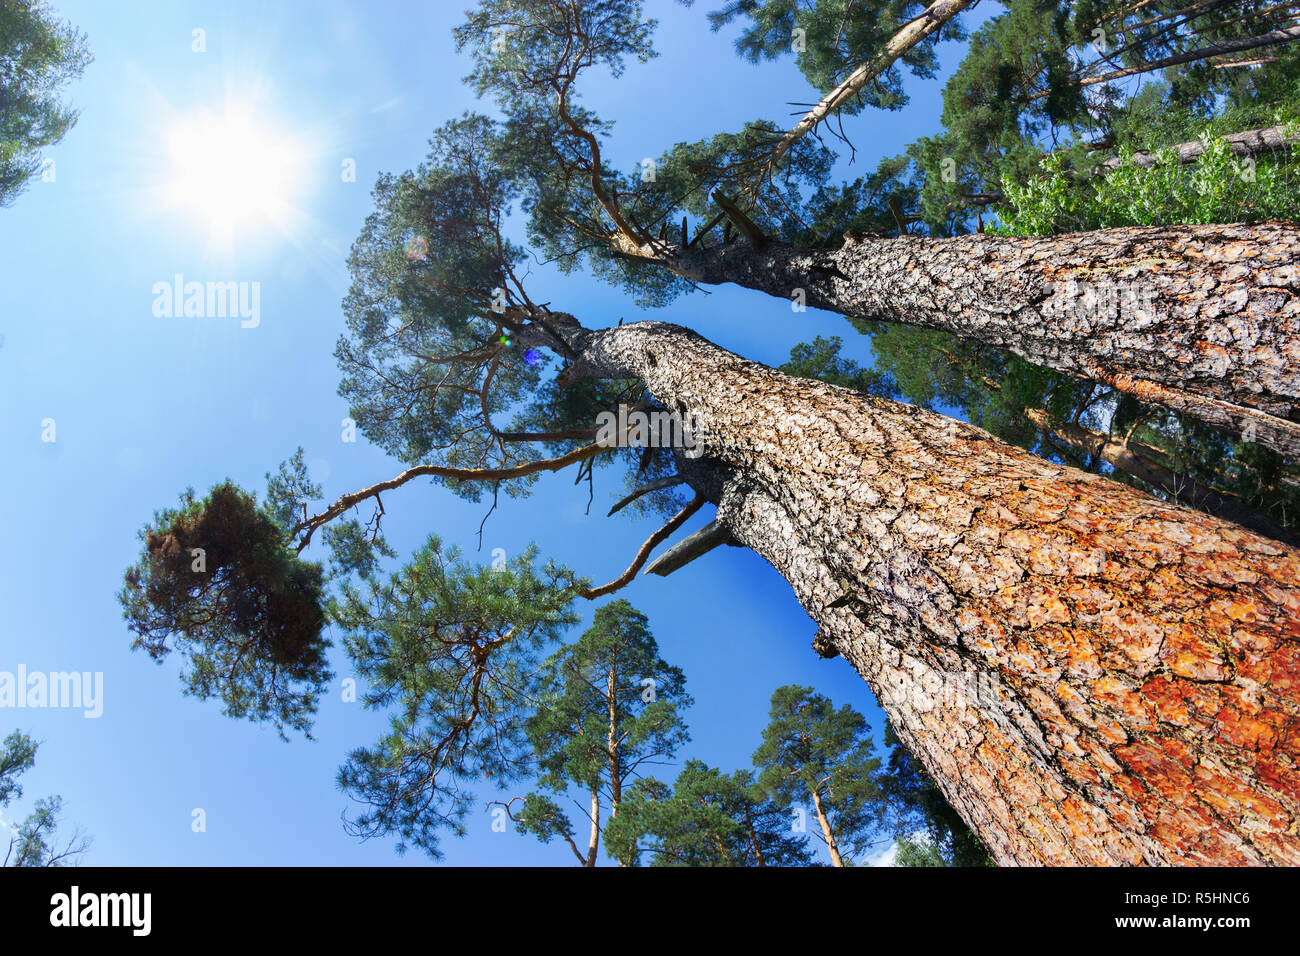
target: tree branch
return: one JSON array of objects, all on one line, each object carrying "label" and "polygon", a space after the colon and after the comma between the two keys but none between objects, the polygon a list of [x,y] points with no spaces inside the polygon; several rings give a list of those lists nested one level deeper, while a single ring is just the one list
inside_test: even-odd
[{"label": "tree branch", "polygon": [[751,190],[752,196],[764,180],[796,142],[826,120],[831,114],[860,93],[863,88],[919,43],[939,30],[963,10],[973,5],[976,0],[935,0],[922,14],[908,23],[894,35],[878,54],[861,64],[838,86],[824,97],[774,147],[760,176]]},{"label": "tree branch", "polygon": [[578,591],[579,596],[589,600],[595,599],[618,590],[630,583],[644,564],[652,550],[673,533],[703,505],[705,499],[697,494],[694,499],[682,509],[662,527],[652,534],[643,544],[628,569],[618,578],[600,587],[593,589],[583,589]]},{"label": "tree branch", "polygon": [[299,553],[306,547],[316,529],[342,514],[362,501],[398,487],[417,477],[430,476],[465,481],[498,481],[521,477],[542,471],[559,471],[571,464],[593,458],[607,449],[599,445],[589,445],[571,451],[560,457],[535,461],[509,468],[464,469],[433,465],[423,465],[410,468],[393,478],[339,498],[326,510],[301,522],[293,528],[291,534],[296,535],[305,530],[306,534],[296,548]]}]

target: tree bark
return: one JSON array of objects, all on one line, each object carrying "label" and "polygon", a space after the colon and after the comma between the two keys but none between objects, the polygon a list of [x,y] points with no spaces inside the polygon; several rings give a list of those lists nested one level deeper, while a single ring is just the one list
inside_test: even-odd
[{"label": "tree bark", "polygon": [[592,790],[591,795],[591,828],[587,855],[583,865],[588,868],[596,865],[600,831],[599,821],[600,817],[600,798],[598,790]]},{"label": "tree bark", "polygon": [[[1255,156],[1284,150],[1300,141],[1300,135],[1287,136],[1286,126],[1280,124],[1271,127],[1244,131],[1223,136],[1235,156]],[[1169,146],[1179,164],[1194,163],[1205,151],[1207,144],[1203,139]],[[1154,167],[1160,164],[1159,151],[1141,150],[1131,155],[1130,162],[1134,165],[1146,168]],[[1113,157],[1102,162],[1095,168],[1098,174],[1113,172],[1123,165],[1122,157]]]},{"label": "tree bark", "polygon": [[824,811],[821,798],[815,787],[810,791],[815,811],[833,866],[838,867],[843,867],[844,863],[836,841],[829,821]]},{"label": "tree bark", "polygon": [[755,859],[755,867],[766,867],[765,859],[754,823],[751,809],[746,805],[745,812],[745,822],[747,838]]},{"label": "tree bark", "polygon": [[[1294,459],[1300,454],[1300,229],[1288,221],[1255,224],[1120,228],[1042,238],[1007,238],[994,236],[866,238],[850,236],[840,249],[798,249],[769,240],[757,249],[748,245],[685,248],[658,243],[642,248],[639,255],[700,284],[733,283],[780,298],[864,319],[878,319],[943,330],[1017,353],[1031,362],[1107,385],[1269,447]],[[1101,301],[1110,289],[1117,291],[1114,303]]]},{"label": "tree bark", "polygon": [[596,332],[565,325],[563,333],[579,356],[566,376],[638,377],[669,408],[699,417],[705,456],[691,462],[690,482],[716,504],[718,521],[783,575],[829,645],[863,675],[907,747],[921,760],[955,808],[1002,864],[1298,864],[1300,855],[1300,551],[1103,478],[1044,461],[974,428],[931,412],[779,373],[718,348],[687,329],[649,321]]},{"label": "tree bark", "polygon": [[[1080,88],[1112,81],[1129,76],[1147,73],[1170,66],[1207,59],[1215,56],[1267,47],[1290,42],[1300,39],[1300,27],[1290,27],[1271,31],[1255,37],[1239,38],[1208,45],[1199,49],[1111,71],[1101,75],[1079,79],[1076,83]],[[1030,97],[1031,102],[1049,96],[1050,90]]]},{"label": "tree bark", "polygon": [[1056,440],[1077,450],[1105,461],[1120,470],[1151,485],[1200,510],[1208,512],[1268,537],[1295,546],[1300,545],[1300,535],[1277,524],[1265,515],[1249,507],[1235,495],[1203,484],[1169,467],[1162,451],[1137,442],[1124,443],[1090,429],[1054,418],[1043,408],[1025,408],[1025,416],[1039,428],[1050,433]]},{"label": "tree bark", "polygon": [[[621,800],[623,775],[618,734],[617,685],[617,664],[613,663],[610,668],[607,687],[608,699],[608,713],[607,756],[611,795],[609,816],[611,820],[616,816]],[[620,858],[620,867],[627,864]]]}]

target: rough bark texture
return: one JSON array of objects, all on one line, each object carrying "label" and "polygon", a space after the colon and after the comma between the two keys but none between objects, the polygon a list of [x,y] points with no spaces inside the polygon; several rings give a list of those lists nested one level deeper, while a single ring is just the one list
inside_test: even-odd
[{"label": "rough bark texture", "polygon": [[1138,442],[1124,443],[1104,434],[1053,417],[1043,408],[1025,408],[1025,414],[1028,419],[1059,442],[1106,462],[1191,506],[1218,516],[1273,539],[1295,546],[1300,544],[1300,535],[1279,525],[1267,516],[1248,506],[1237,496],[1205,485],[1169,467],[1164,452]]},{"label": "rough bark texture", "polygon": [[[1273,448],[1290,457],[1300,457],[1300,227],[1294,222],[1112,229],[1042,238],[1008,238],[980,235],[951,238],[850,238],[836,250],[797,249],[774,242],[684,250],[659,244],[642,252],[683,276],[704,284],[734,283],[788,300],[801,291],[806,305],[867,319],[880,319],[947,331],[1012,351],[1037,364],[1108,385]],[[1089,303],[1088,294],[1118,290],[1116,308]]]},{"label": "rough bark texture", "polygon": [[1054,465],[939,414],[780,374],[714,346],[688,330],[658,323],[637,323],[599,332],[566,331],[582,358],[570,374],[637,376],[670,408],[700,416],[706,455],[693,465],[692,485],[718,503],[717,519],[784,576],[828,643],[866,679],[903,740],[933,775],[949,800],[1002,864],[1300,864],[1300,551],[1102,478]]}]

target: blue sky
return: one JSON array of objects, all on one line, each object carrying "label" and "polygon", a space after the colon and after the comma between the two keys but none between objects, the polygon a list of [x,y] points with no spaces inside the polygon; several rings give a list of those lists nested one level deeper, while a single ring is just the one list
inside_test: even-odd
[{"label": "blue sky", "polygon": [[[260,492],[265,474],[300,445],[328,499],[392,475],[404,467],[364,442],[343,443],[333,344],[342,330],[347,251],[370,207],[369,188],[378,173],[417,165],[433,128],[477,104],[459,80],[469,70],[450,40],[461,6],[426,2],[58,2],[57,12],[86,32],[96,60],[69,93],[82,119],[50,156],[54,181],[36,183],[0,216],[4,272],[0,327],[0,498],[7,503],[8,542],[0,553],[0,670],[103,672],[103,714],[95,720],[69,709],[0,709],[0,736],[17,727],[44,741],[12,820],[43,794],[62,794],[67,824],[80,824],[95,840],[85,862],[104,865],[426,865],[418,851],[400,859],[384,838],[362,843],[344,833],[339,818],[350,802],[333,781],[347,750],[374,741],[385,719],[340,699],[349,661],[335,649],[335,684],[322,704],[313,741],[282,742],[271,727],[222,718],[218,704],[181,697],[177,663],[154,664],[131,644],[114,595],[138,550],[137,529],[189,485],[201,492],[226,477]],[[681,753],[729,770],[749,766],[775,686],[802,682],[865,713],[878,734],[884,720],[867,687],[843,660],[820,661],[809,647],[815,627],[777,573],[751,552],[724,547],[668,578],[641,578],[621,593],[647,614],[666,660],[683,668],[696,703],[688,715],[693,740]],[[753,66],[732,54],[733,31],[713,35],[707,26],[708,1],[689,8],[655,0],[660,58],[613,81],[592,77],[583,97],[602,117],[618,120],[608,155],[619,168],[761,116],[786,124],[793,106],[817,97],[789,60]],[[159,192],[170,176],[169,137],[196,115],[243,109],[298,155],[285,189],[293,215],[220,239],[196,214],[166,205]],[[691,296],[650,315],[586,275],[563,277],[535,265],[529,293],[598,326],[645,317],[676,321],[751,359],[779,365],[794,344],[825,333],[845,336],[847,356],[870,362],[870,346],[841,319],[731,287]],[[590,518],[586,490],[564,474],[543,478],[531,499],[504,500],[485,526],[481,561],[499,547],[514,555],[529,544],[598,582],[620,574],[656,522],[602,517],[621,483],[612,472],[599,478]],[[386,499],[386,535],[403,557],[434,531],[474,557],[482,509],[429,484],[413,483]],[[189,280],[259,282],[260,325],[242,329],[239,319],[155,317],[153,287],[179,273]],[[912,82],[909,108],[845,120],[859,150],[854,174],[938,126],[940,82]],[[480,809],[466,838],[444,840],[445,863],[463,865],[568,864],[568,849],[491,829],[491,815]],[[957,65],[961,46],[940,47],[944,76]],[[194,809],[206,814],[206,832],[191,831]],[[340,175],[347,160],[355,161],[356,183]],[[193,51],[195,29],[204,30],[205,52]],[[56,441],[41,441],[51,418]],[[697,514],[687,532],[711,519]]]}]

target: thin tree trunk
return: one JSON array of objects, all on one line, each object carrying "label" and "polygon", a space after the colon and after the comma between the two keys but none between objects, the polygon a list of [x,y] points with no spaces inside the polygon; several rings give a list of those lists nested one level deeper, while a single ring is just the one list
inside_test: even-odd
[{"label": "thin tree trunk", "polygon": [[[1225,41],[1194,50],[1123,68],[1100,75],[1079,80],[1077,86],[1084,87],[1109,82],[1129,76],[1142,74],[1179,64],[1198,61],[1230,53],[1262,48],[1290,42],[1300,39],[1300,27],[1290,27],[1271,31],[1258,36]],[[1050,92],[1043,92],[1028,98],[1031,102],[1048,96]]]},{"label": "thin tree trunk", "polygon": [[870,83],[891,67],[896,61],[923,40],[934,34],[963,10],[971,6],[975,0],[934,0],[921,15],[908,22],[876,53],[853,70],[848,77],[819,101],[775,146],[766,165],[767,170],[774,168],[782,157],[802,137],[812,131],[832,114],[854,98]]},{"label": "thin tree trunk", "polygon": [[[1285,150],[1300,141],[1300,134],[1287,137],[1286,126],[1281,124],[1270,127],[1223,135],[1234,155],[1243,156],[1255,156]],[[1194,162],[1207,150],[1206,140],[1195,140],[1170,146],[1177,162],[1183,165]],[[1142,150],[1132,154],[1129,161],[1134,165],[1147,168],[1159,165],[1159,151]],[[1098,164],[1096,171],[1103,174],[1119,169],[1124,162],[1120,157],[1113,157]]]},{"label": "thin tree trunk", "polygon": [[1267,446],[1291,458],[1300,457],[1300,229],[1287,221],[1250,224],[1120,228],[1042,238],[1009,238],[981,235],[947,238],[905,236],[888,239],[850,237],[840,249],[798,249],[775,242],[687,249],[658,242],[642,249],[644,256],[684,277],[703,284],[734,283],[781,299],[865,319],[878,319],[951,332],[985,344],[1008,349],[1034,363],[1104,384]]},{"label": "thin tree trunk", "polygon": [[608,768],[610,776],[611,798],[610,818],[616,814],[621,798],[622,775],[618,734],[619,725],[617,703],[617,664],[610,666],[608,678],[608,719],[607,750]]},{"label": "thin tree trunk", "polygon": [[1300,545],[1300,535],[1277,524],[1268,517],[1243,503],[1236,495],[1205,485],[1186,475],[1179,474],[1164,463],[1164,452],[1139,443],[1121,443],[1106,435],[1051,416],[1044,408],[1025,408],[1025,416],[1039,428],[1049,432],[1061,443],[1105,461],[1114,467],[1174,496],[1175,500],[1218,516],[1266,536],[1293,546]]},{"label": "thin tree trunk", "polygon": [[745,812],[745,819],[746,831],[750,845],[753,850],[755,858],[755,865],[759,867],[766,867],[765,859],[755,827],[751,808],[746,805]]},{"label": "thin tree trunk", "polygon": [[600,798],[599,791],[593,790],[591,794],[591,828],[587,855],[583,865],[588,868],[596,865],[600,831]]},{"label": "thin tree trunk", "polygon": [[838,867],[843,867],[844,863],[836,841],[829,821],[825,813],[819,793],[814,787],[811,792],[816,815],[823,834],[824,840],[827,846],[833,866]]},{"label": "thin tree trunk", "polygon": [[[610,810],[610,819],[615,818],[621,799],[622,774],[618,736],[617,685],[617,664],[611,664],[608,677],[608,717],[607,754],[611,793]],[[624,861],[620,859],[620,866],[625,865]]]},{"label": "thin tree trunk", "polygon": [[687,329],[650,321],[594,332],[553,313],[547,316],[578,354],[565,379],[591,375],[642,378],[654,396],[681,415],[698,415],[705,457],[685,462],[693,488],[718,504],[716,520],[783,575],[829,645],[866,679],[901,737],[1000,864],[1300,864],[1300,774],[1300,551],[1106,479],[1050,463],[937,413],[782,374],[725,351]]}]

